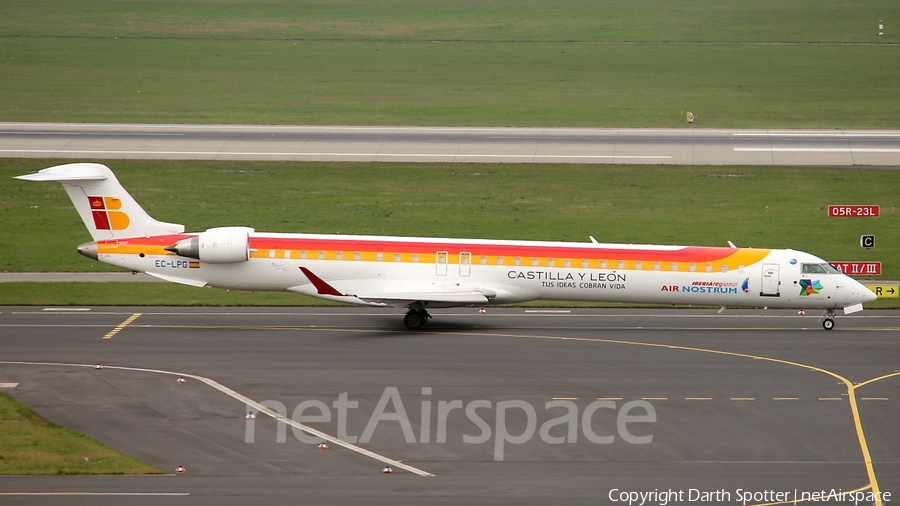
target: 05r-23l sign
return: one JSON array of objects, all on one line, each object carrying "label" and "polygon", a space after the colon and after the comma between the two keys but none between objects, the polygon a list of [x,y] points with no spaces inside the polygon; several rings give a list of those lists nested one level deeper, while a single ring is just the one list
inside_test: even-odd
[{"label": "05r-23l sign", "polygon": [[876,205],[830,205],[828,208],[828,217],[878,217],[880,214],[880,206]]}]

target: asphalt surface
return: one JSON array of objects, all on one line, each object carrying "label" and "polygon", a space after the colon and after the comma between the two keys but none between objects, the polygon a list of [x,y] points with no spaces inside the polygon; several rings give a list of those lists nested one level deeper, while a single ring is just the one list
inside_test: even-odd
[{"label": "asphalt surface", "polygon": [[648,129],[364,127],[310,126],[168,125],[25,123],[0,123],[0,156],[15,157],[117,159],[169,159],[377,161],[534,163],[539,162],[685,164],[715,165],[900,166],[900,131],[784,130]]},{"label": "asphalt surface", "polygon": [[[838,318],[835,331],[822,331],[816,314],[802,317],[793,312],[622,309],[608,310],[463,309],[437,311],[422,333],[403,330],[400,311],[359,308],[81,308],[0,307],[0,387],[53,422],[81,431],[171,473],[182,464],[186,474],[150,477],[0,477],[0,504],[471,504],[622,504],[620,492],[681,491],[669,504],[690,503],[691,489],[714,493],[698,504],[743,504],[737,490],[757,494],[747,504],[769,503],[772,492],[846,491],[869,487],[873,477],[881,491],[900,495],[900,444],[895,423],[900,414],[900,311],[871,311]],[[277,422],[263,414],[248,422],[246,402],[278,401],[290,419],[301,402],[322,400],[332,420],[307,424],[333,437],[339,433],[337,401],[343,392],[359,406],[346,410],[346,434],[360,437],[379,412],[383,414],[369,441],[358,446],[434,475],[426,478],[397,468],[385,476],[384,461],[332,444],[328,451],[298,440],[289,427],[279,444]],[[464,409],[476,400],[489,403],[473,412],[492,430],[485,442],[465,442],[464,437],[485,434]],[[542,425],[569,412],[545,405],[555,399],[578,411],[573,420],[540,433]],[[502,444],[503,460],[498,459],[497,433],[527,434],[529,417],[535,419],[533,436]],[[616,417],[645,415],[652,411],[656,421],[630,421],[623,436]],[[396,404],[391,386],[403,407],[414,442],[407,442]],[[607,401],[589,417],[587,432],[583,415],[599,397]],[[627,435],[653,438],[643,445],[628,441]],[[592,442],[587,435],[613,436],[612,442]],[[645,403],[622,415],[627,402]],[[253,443],[248,443],[248,423],[253,423]],[[863,448],[870,452],[872,466],[866,466]],[[534,408],[533,418],[521,405]]]}]

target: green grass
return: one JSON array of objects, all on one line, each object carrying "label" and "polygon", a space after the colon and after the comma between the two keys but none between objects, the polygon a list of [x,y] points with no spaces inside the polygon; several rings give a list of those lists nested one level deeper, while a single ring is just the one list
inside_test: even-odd
[{"label": "green grass", "polygon": [[[895,128],[900,104],[896,99],[900,78],[900,3],[891,0],[874,2],[815,1],[777,2],[643,0],[638,2],[582,1],[439,2],[435,0],[372,2],[241,2],[219,1],[149,2],[118,1],[68,2],[6,2],[0,24],[0,121],[172,122],[185,123],[461,125],[532,126],[680,126],[680,111],[691,109],[702,127],[830,127]],[[878,19],[886,19],[889,34],[879,39],[875,30]]]},{"label": "green grass", "polygon": [[[737,167],[517,164],[460,164],[186,161],[116,161],[109,164],[123,184],[154,218],[185,225],[190,232],[225,225],[246,225],[262,231],[584,241],[591,235],[604,242],[700,245],[725,245],[729,239],[740,246],[787,248],[808,251],[830,260],[882,260],[885,279],[900,279],[900,215],[893,210],[900,207],[896,172],[887,170],[786,167]],[[91,239],[60,184],[18,181],[11,177],[64,162],[59,160],[0,159],[0,271],[74,271],[115,270],[76,254],[75,246]],[[876,219],[827,218],[828,204],[879,204],[883,215]],[[858,246],[860,234],[876,234],[877,248],[865,251]]]},{"label": "green grass", "polygon": [[[118,161],[109,163],[127,189],[156,219],[185,224],[190,232],[223,225],[245,225],[264,231],[582,241],[592,235],[604,242],[668,244],[724,245],[730,240],[741,246],[791,248],[808,251],[830,260],[882,260],[884,279],[900,279],[900,202],[895,171],[790,167],[732,167],[517,164],[457,164],[179,161]],[[64,162],[60,160],[0,159],[0,271],[114,271],[119,269],[79,256],[74,247],[91,239],[61,186],[56,183],[22,182],[11,177]],[[0,305],[315,305],[323,302],[290,294],[230,292],[165,284],[11,283],[0,285]],[[826,217],[828,204],[879,204],[883,215],[876,219],[839,219]],[[857,240],[863,234],[876,234],[877,248],[862,250]],[[884,307],[895,307],[893,302],[878,302]]]},{"label": "green grass", "polygon": [[131,457],[119,453],[89,437],[48,422],[30,410],[27,406],[14,400],[6,394],[0,393],[0,475],[19,474],[35,475],[50,474],[68,475],[77,474],[162,474],[162,470],[147,465]]},{"label": "green grass", "polygon": [[[302,0],[166,0],[83,0],[76,3],[59,0],[5,0],[0,32],[10,36],[84,37],[149,37],[237,39],[451,41],[686,41],[775,42],[900,42],[895,25],[899,8],[893,0],[875,0],[853,3],[840,0],[759,0],[750,4],[737,0],[710,1],[706,0],[636,0],[628,2],[609,0],[506,0],[502,2],[421,0]],[[875,31],[877,19],[887,20],[887,34],[879,38]]]},{"label": "green grass", "polygon": [[110,306],[311,306],[336,306],[340,304],[292,293],[231,291],[208,288],[198,288],[168,283],[52,283],[17,282],[0,284],[0,306],[21,305],[41,306],[103,305]]}]

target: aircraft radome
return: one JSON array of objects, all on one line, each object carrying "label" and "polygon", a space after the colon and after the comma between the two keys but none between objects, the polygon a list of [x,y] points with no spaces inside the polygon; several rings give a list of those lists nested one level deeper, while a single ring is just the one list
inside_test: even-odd
[{"label": "aircraft radome", "polygon": [[824,310],[820,321],[825,329],[833,329],[835,309],[850,313],[862,310],[864,303],[877,299],[870,290],[812,254],[794,250],[726,247],[602,244],[593,240],[585,243],[271,233],[261,233],[247,227],[224,227],[186,234],[183,225],[160,222],[149,216],[119,183],[112,171],[102,164],[76,163],[52,167],[17,178],[30,181],[57,181],[63,184],[94,241],[78,246],[78,252],[96,260],[172,282],[194,286],[259,291],[289,291],[343,303],[409,308],[403,323],[412,330],[423,326],[429,317],[428,308],[517,303],[537,299],[551,300],[810,309]]}]

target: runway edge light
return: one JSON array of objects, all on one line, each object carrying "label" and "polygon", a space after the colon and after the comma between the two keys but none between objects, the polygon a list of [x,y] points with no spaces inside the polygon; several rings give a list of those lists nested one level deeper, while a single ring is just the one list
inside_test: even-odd
[{"label": "runway edge light", "polygon": [[390,474],[393,472],[390,466],[388,464],[383,470],[382,472],[385,474]]}]

